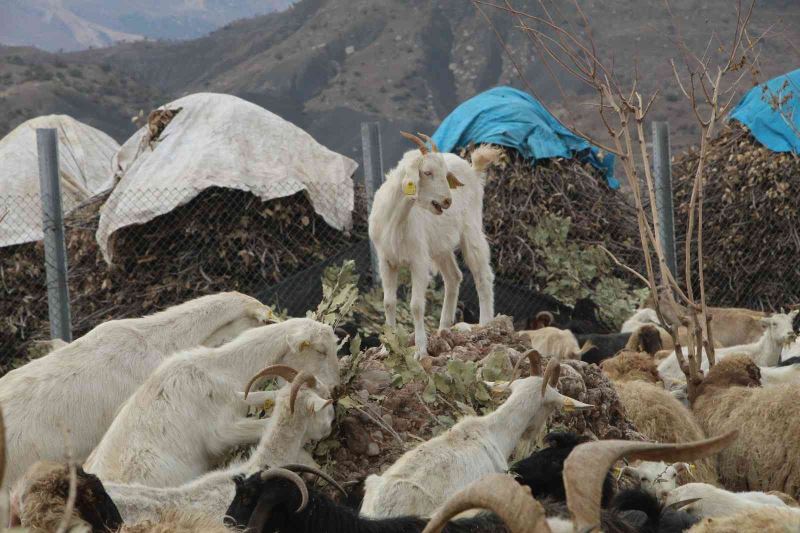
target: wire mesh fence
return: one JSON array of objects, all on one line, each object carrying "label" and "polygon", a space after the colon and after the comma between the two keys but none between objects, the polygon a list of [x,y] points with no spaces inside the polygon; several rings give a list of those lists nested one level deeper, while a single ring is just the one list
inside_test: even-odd
[{"label": "wire mesh fence", "polygon": [[[326,201],[332,209],[351,209],[341,191],[318,192],[313,203],[307,193],[289,189],[268,202],[250,192],[218,188],[190,191],[165,188],[130,191],[116,201],[114,210],[101,210],[108,196],[99,196],[84,204],[67,206],[65,224],[74,339],[106,320],[144,315],[207,293],[235,290],[249,294],[293,316],[302,315],[320,302],[323,269],[353,258],[364,290],[371,286],[370,253],[367,232],[367,203],[361,186],[357,186],[351,227],[343,231],[330,226],[318,212]],[[615,263],[611,256],[641,272],[643,260],[639,245],[635,213],[625,193],[608,189],[593,170],[574,161],[555,160],[534,166],[511,155],[487,177],[483,223],[492,248],[496,312],[513,316],[519,327],[543,308],[568,318],[577,303],[589,299],[600,308],[595,318],[609,330],[614,330],[644,296],[643,283]],[[0,365],[6,369],[37,353],[37,341],[50,338],[39,198],[0,197],[1,237],[15,244],[0,247]],[[706,279],[712,304],[774,309],[800,299],[800,269],[790,261],[777,272],[768,250],[796,241],[790,220],[780,233],[772,226],[755,222],[737,236],[766,250],[759,269],[743,272],[735,251],[708,269]],[[464,278],[460,295],[461,320],[478,321],[478,304],[473,279],[462,263]],[[127,207],[135,206],[137,213],[187,195],[193,199],[143,223],[126,219]],[[97,238],[102,215],[107,223],[119,227],[106,242]],[[676,196],[676,227],[681,228],[680,198]],[[372,306],[380,312],[380,292],[375,297]],[[113,260],[109,265],[102,252],[105,245]],[[710,239],[707,250],[715,253],[717,243]],[[430,314],[436,309],[435,301],[428,306]],[[757,202],[751,212],[759,213]]]}]

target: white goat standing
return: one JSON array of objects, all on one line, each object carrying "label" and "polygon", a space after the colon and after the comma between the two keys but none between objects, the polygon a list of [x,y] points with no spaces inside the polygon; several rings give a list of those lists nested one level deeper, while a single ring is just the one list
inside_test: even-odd
[{"label": "white goat standing", "polygon": [[472,153],[472,166],[454,153],[440,153],[431,140],[432,152],[419,137],[402,132],[403,136],[417,144],[420,149],[406,152],[396,167],[387,174],[386,180],[376,193],[369,219],[369,235],[379,257],[379,265],[383,291],[386,323],[395,326],[399,267],[409,265],[412,280],[411,313],[413,317],[418,358],[427,354],[427,340],[424,323],[425,297],[431,274],[436,268],[441,272],[444,282],[445,293],[439,328],[444,330],[454,323],[459,288],[462,278],[454,252],[460,247],[464,259],[474,278],[480,305],[480,323],[484,324],[494,317],[493,289],[494,277],[490,263],[490,249],[483,231],[483,193],[486,167],[499,159],[500,151],[488,146],[481,146]]},{"label": "white goat standing", "polygon": [[[306,372],[295,373],[295,377],[290,379],[291,385],[269,393],[275,404],[271,417],[265,420],[266,425],[257,447],[246,461],[208,473],[196,479],[177,487],[153,487],[144,485],[109,482],[103,483],[109,495],[116,505],[125,523],[134,523],[144,520],[157,520],[161,512],[173,508],[188,510],[201,510],[221,520],[236,491],[234,476],[248,476],[268,466],[279,466],[302,461],[303,447],[308,442],[321,440],[329,435],[335,415],[331,400],[320,397],[314,389],[315,378]],[[32,480],[26,479],[28,475],[34,476],[35,472],[32,468],[30,474],[23,476],[15,486],[12,495],[12,506],[17,516],[25,512],[25,496],[27,487]],[[274,367],[261,372],[260,376],[272,374],[292,378],[284,372]],[[247,401],[252,404],[264,398],[264,393],[250,396]],[[305,385],[313,388],[301,388]]]},{"label": "white goat standing", "polygon": [[[800,310],[796,310],[787,314],[779,313],[759,320],[765,330],[757,342],[749,344],[715,349],[715,359],[719,361],[733,354],[740,354],[749,356],[760,366],[776,366],[780,360],[782,350],[784,346],[794,341],[795,335],[792,324],[793,320]],[[658,365],[658,371],[667,386],[679,382],[686,378],[681,370],[674,352]],[[708,370],[709,366],[704,349],[701,369]],[[688,352],[684,347],[684,358]]]},{"label": "white goat standing", "polygon": [[224,342],[241,331],[265,322],[272,317],[271,310],[255,299],[237,292],[226,292],[195,299],[142,318],[114,320],[103,323],[75,341],[0,377],[0,403],[6,415],[8,463],[3,486],[8,486],[37,460],[62,460],[64,452],[64,438],[62,428],[70,429],[72,452],[76,460],[83,461],[100,440],[120,406],[166,357],[175,352],[210,342]]},{"label": "white goat standing", "polygon": [[174,355],[165,361],[125,403],[101,441],[83,466],[85,470],[98,476],[101,480],[157,486],[176,486],[208,472],[231,447],[258,442],[269,420],[246,417],[248,406],[236,393],[251,376],[266,364],[271,365],[282,363],[321,376],[325,381],[321,384],[323,394],[329,395],[328,383],[332,388],[339,383],[336,335],[330,326],[305,318],[294,318],[281,323],[252,329],[219,348],[200,348]]},{"label": "white goat standing", "polygon": [[[532,350],[527,354],[531,362],[532,376],[510,383],[511,395],[496,411],[481,417],[467,416],[447,431],[407,452],[381,475],[370,475],[365,482],[365,493],[360,513],[366,517],[385,518],[408,515],[429,516],[452,495],[483,476],[508,470],[507,461],[525,431],[538,432],[557,408],[584,409],[593,407],[560,394],[554,387],[558,381],[561,365],[552,358],[542,378],[539,354]],[[493,390],[505,389],[507,385],[493,384]]]}]

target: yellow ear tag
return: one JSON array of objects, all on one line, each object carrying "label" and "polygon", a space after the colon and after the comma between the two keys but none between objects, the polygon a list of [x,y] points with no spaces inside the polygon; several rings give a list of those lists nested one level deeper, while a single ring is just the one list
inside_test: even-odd
[{"label": "yellow ear tag", "polygon": [[565,398],[563,405],[563,410],[568,413],[574,412],[575,408],[573,400],[569,398]]},{"label": "yellow ear tag", "polygon": [[311,346],[310,342],[306,340],[305,340],[301,342],[299,346],[299,349],[302,350]]},{"label": "yellow ear tag", "polygon": [[416,194],[417,193],[416,184],[410,181],[404,184],[403,189],[404,194],[408,196],[412,196]]},{"label": "yellow ear tag", "polygon": [[275,401],[271,398],[266,398],[262,406],[264,411],[268,411],[275,406]]},{"label": "yellow ear tag", "polygon": [[622,472],[621,468],[617,467],[614,467],[612,476],[617,480],[620,479]]}]

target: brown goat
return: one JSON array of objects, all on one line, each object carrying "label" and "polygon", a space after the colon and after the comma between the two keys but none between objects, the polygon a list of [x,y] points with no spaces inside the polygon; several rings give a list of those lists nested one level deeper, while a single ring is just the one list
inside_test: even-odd
[{"label": "brown goat", "polygon": [[600,366],[603,371],[612,381],[619,382],[642,381],[654,384],[658,383],[660,379],[655,362],[650,355],[636,351],[629,351],[625,350],[612,357],[601,362]]},{"label": "brown goat", "polygon": [[707,434],[717,434],[733,428],[741,430],[739,439],[718,456],[718,468],[720,479],[727,489],[738,491],[781,491],[797,499],[800,494],[800,471],[797,467],[797,459],[800,455],[800,419],[796,418],[798,390],[792,385],[781,385],[764,389],[760,387],[760,371],[757,365],[747,356],[732,355],[717,363],[697,388],[693,406],[694,414]]}]

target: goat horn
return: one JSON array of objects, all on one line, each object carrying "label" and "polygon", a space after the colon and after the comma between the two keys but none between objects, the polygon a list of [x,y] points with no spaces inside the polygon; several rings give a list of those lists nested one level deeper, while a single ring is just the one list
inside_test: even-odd
[{"label": "goat horn", "polygon": [[417,145],[422,155],[426,155],[428,153],[428,149],[424,141],[423,141],[418,137],[412,134],[405,132],[401,131],[400,134],[405,138],[411,141]]},{"label": "goat horn", "polygon": [[560,364],[556,357],[552,357],[548,363],[543,378],[541,389],[541,397],[544,397],[548,384],[554,387],[557,386],[561,371]]},{"label": "goat horn", "polygon": [[431,137],[428,136],[419,132],[418,133],[417,135],[429,143],[430,143],[433,152],[435,153],[439,153],[440,151],[438,147]]},{"label": "goat horn", "polygon": [[311,466],[300,464],[286,464],[281,468],[295,472],[309,473],[317,476],[323,479],[338,490],[343,496],[348,497],[348,495],[344,488],[329,475],[321,470]]},{"label": "goat horn", "polygon": [[302,385],[307,384],[310,389],[316,386],[316,378],[311,374],[305,371],[300,371],[294,378],[291,383],[290,404],[290,413],[294,415],[297,396]]},{"label": "goat horn", "polygon": [[286,381],[291,382],[296,376],[298,372],[288,365],[272,365],[265,368],[252,377],[245,387],[244,396],[246,400],[251,388],[258,379],[269,376],[276,376],[284,378]]},{"label": "goat horn", "polygon": [[530,376],[542,376],[542,366],[541,355],[536,349],[531,349],[526,352],[525,355],[528,359],[530,364]]},{"label": "goat horn", "polygon": [[284,468],[275,467],[261,472],[260,477],[263,481],[275,478],[283,478],[289,480],[297,487],[301,494],[301,504],[295,512],[300,512],[304,510],[308,502],[308,490],[306,484],[298,474]]},{"label": "goat horn", "polygon": [[440,533],[451,518],[464,511],[476,508],[491,510],[502,519],[510,533],[550,533],[542,506],[531,495],[530,488],[520,485],[513,477],[506,474],[490,474],[471,484],[453,496],[433,515],[422,533]]},{"label": "goat horn", "polygon": [[620,458],[624,456],[631,460],[637,459],[651,461],[685,461],[702,458],[716,453],[730,445],[739,434],[736,429],[722,435],[709,439],[685,443],[651,443],[616,440],[595,441],[577,445],[564,462],[563,476],[568,507],[575,519],[578,528],[590,526],[600,523],[600,498],[604,479],[611,466]]},{"label": "goat horn", "polygon": [[670,504],[665,508],[669,509],[676,510],[676,511],[681,509],[698,501],[702,500],[702,498],[689,498],[689,499],[677,501]]}]

